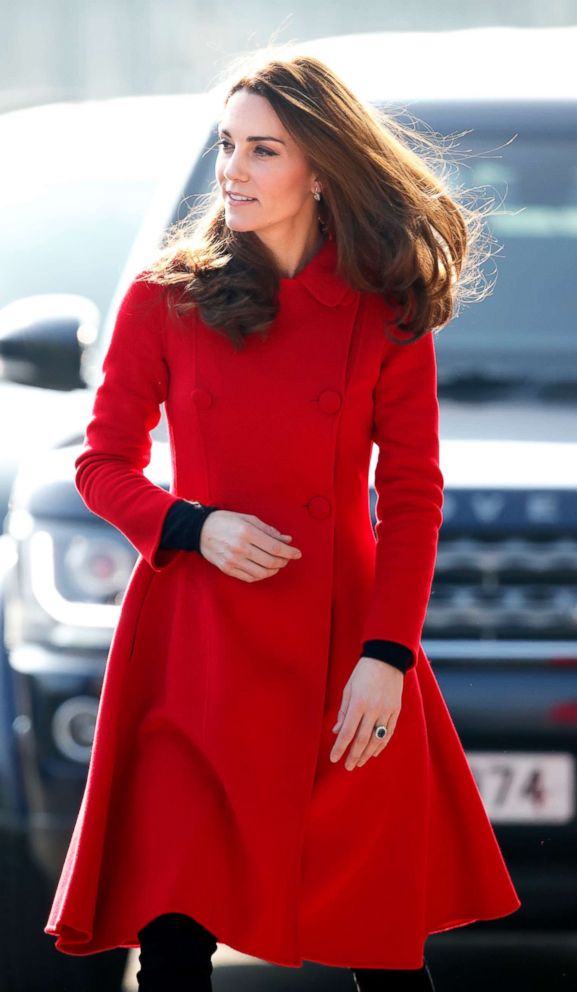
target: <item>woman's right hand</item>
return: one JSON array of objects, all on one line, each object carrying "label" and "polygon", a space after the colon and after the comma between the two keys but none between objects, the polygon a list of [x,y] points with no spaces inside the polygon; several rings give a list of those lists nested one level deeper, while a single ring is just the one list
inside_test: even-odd
[{"label": "woman's right hand", "polygon": [[215,510],[207,516],[200,533],[200,554],[226,574],[251,582],[272,577],[291,560],[302,558],[302,551],[286,543],[292,540],[291,535],[285,535],[272,526],[265,523],[254,515],[225,510]]}]

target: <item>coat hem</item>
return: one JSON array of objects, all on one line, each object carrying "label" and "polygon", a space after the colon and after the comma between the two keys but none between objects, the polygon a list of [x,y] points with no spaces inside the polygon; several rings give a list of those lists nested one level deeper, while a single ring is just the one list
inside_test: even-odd
[{"label": "coat hem", "polygon": [[[302,968],[304,963],[319,964],[326,967],[345,968],[403,969],[410,970],[422,968],[424,961],[424,945],[430,935],[469,925],[475,922],[502,918],[520,909],[521,901],[517,898],[513,907],[498,912],[482,913],[472,913],[428,924],[428,928],[422,939],[423,947],[420,961],[416,963],[414,959],[387,959],[381,954],[373,960],[355,961],[336,959],[331,955],[319,955],[304,949],[301,955],[288,959],[277,953],[265,953],[264,949],[258,950],[243,941],[237,941],[229,934],[223,933],[221,928],[213,928],[204,915],[202,919],[195,913],[188,913],[214,933],[221,932],[216,943],[225,945],[231,949],[269,964],[293,968]],[[55,948],[62,953],[72,956],[86,956],[118,948],[129,949],[137,949],[141,946],[138,941],[128,941],[116,943],[102,944],[97,948],[85,949],[81,945],[92,941],[92,933],[61,924],[44,927],[44,932],[57,938]],[[159,913],[187,912],[181,908],[174,909],[170,907],[156,911]],[[136,926],[138,931],[145,922]]]},{"label": "coat hem", "polygon": [[521,907],[522,903],[518,898],[514,900],[514,905],[509,909],[504,910],[497,913],[480,914],[453,918],[451,921],[441,923],[429,924],[429,935],[446,931],[450,929],[461,927],[475,922],[488,921],[496,919],[501,919],[517,911]]}]

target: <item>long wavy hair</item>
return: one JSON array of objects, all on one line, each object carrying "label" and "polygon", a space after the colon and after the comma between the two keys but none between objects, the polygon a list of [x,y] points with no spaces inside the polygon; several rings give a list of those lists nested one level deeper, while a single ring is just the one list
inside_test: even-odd
[{"label": "long wavy hair", "polygon": [[[318,207],[318,227],[336,241],[338,273],[352,289],[381,293],[396,312],[395,327],[411,336],[397,341],[408,344],[452,319],[460,303],[483,300],[493,289],[482,269],[493,241],[484,224],[485,210],[474,201],[468,206],[469,190],[449,191],[447,176],[453,166],[446,149],[447,139],[427,127],[426,132],[402,123],[393,113],[363,102],[327,64],[309,54],[270,58],[244,69],[227,88],[224,103],[241,88],[266,98],[321,180],[322,192]],[[170,227],[142,277],[170,288],[169,307],[180,316],[197,306],[203,323],[230,338],[236,348],[242,347],[247,334],[265,335],[278,310],[279,271],[273,255],[255,232],[236,232],[227,227],[221,191],[215,179],[214,190],[201,196],[185,218]]]}]

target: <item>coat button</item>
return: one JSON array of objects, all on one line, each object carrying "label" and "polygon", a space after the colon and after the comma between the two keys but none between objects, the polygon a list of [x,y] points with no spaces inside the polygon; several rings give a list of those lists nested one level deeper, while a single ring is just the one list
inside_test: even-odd
[{"label": "coat button", "polygon": [[319,396],[318,401],[320,409],[324,412],[328,414],[336,413],[341,408],[341,396],[339,392],[332,390],[324,390]]},{"label": "coat button", "polygon": [[331,503],[327,498],[320,496],[314,496],[308,501],[307,505],[308,511],[311,516],[317,519],[325,518],[331,514]]},{"label": "coat button", "polygon": [[213,399],[212,394],[208,390],[201,387],[197,387],[192,390],[191,396],[193,400],[199,408],[206,409],[212,405]]}]

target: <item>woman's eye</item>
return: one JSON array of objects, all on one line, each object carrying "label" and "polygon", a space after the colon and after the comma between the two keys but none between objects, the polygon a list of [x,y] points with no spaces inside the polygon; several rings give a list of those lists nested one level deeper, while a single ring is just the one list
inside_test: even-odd
[{"label": "woman's eye", "polygon": [[[264,153],[265,156],[272,156],[276,155],[276,153],[262,146],[256,146],[255,151]],[[232,144],[228,140],[223,138],[217,141],[217,145],[224,147]]]}]

